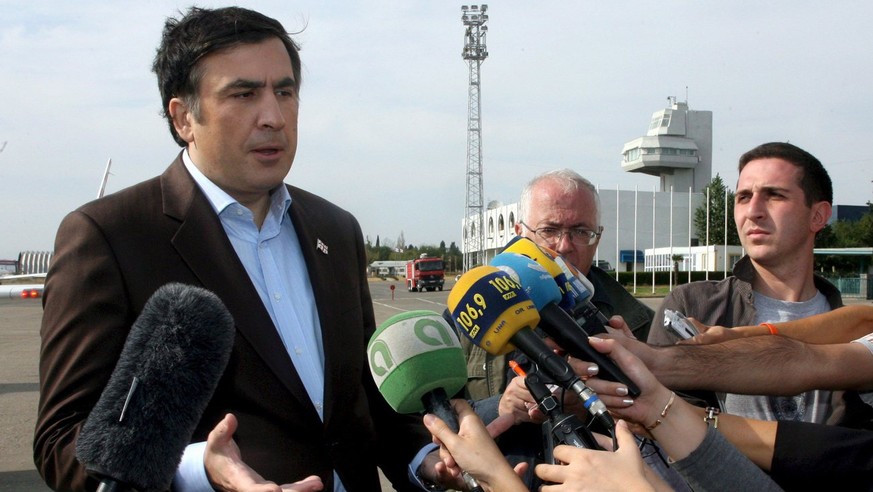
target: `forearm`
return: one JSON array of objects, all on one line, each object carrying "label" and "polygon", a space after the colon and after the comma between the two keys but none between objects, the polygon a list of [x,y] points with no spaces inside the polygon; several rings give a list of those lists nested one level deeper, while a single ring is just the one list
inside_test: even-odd
[{"label": "forearm", "polygon": [[703,492],[711,490],[739,490],[778,491],[782,490],[772,479],[757,466],[743,455],[720,433],[721,427],[719,429],[709,428],[703,442],[694,452],[686,458],[675,462],[672,467],[683,476],[693,490]]},{"label": "forearm", "polygon": [[[858,344],[810,345],[781,336],[771,336],[730,340],[719,344],[665,347],[654,351],[644,360],[662,383],[675,390],[690,390],[697,389],[746,394],[792,395],[815,389],[843,390],[848,389],[865,389],[873,386],[873,356]],[[853,371],[846,371],[845,367],[853,367]]]},{"label": "forearm", "polygon": [[[699,447],[706,437],[708,426],[704,419],[705,410],[691,405],[678,397],[660,424],[650,431],[652,435],[671,458],[677,461],[687,458]],[[772,459],[775,440],[776,423],[752,420],[726,414],[722,414],[718,420],[718,429],[726,439],[757,465],[763,469],[769,469]]]},{"label": "forearm", "polygon": [[[723,434],[726,439],[761,469],[769,471],[772,465],[777,427],[777,421],[764,421],[745,418],[727,414],[721,414],[719,418],[718,430]],[[703,413],[701,411],[701,420]]]},{"label": "forearm", "polygon": [[[825,313],[801,319],[773,324],[780,335],[808,343],[817,344],[825,344],[846,343],[873,332],[873,305],[856,304],[839,308]],[[734,328],[745,336],[762,336],[772,334],[767,326],[743,326]]]},{"label": "forearm", "polygon": [[[673,396],[672,402],[663,414],[665,416],[651,416],[651,422],[641,422],[658,442],[664,451],[674,460],[680,460],[685,458],[695,450],[705,438],[707,427],[699,410],[677,396]],[[665,388],[663,392],[654,399],[658,401],[664,401],[666,406],[670,400],[670,392]]]}]

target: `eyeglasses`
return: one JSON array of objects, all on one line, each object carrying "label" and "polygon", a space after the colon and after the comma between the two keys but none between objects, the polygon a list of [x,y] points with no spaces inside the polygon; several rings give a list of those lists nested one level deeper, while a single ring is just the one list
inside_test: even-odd
[{"label": "eyeglasses", "polygon": [[593,245],[601,235],[603,230],[603,226],[598,226],[596,231],[580,228],[574,228],[564,229],[553,227],[542,227],[538,229],[533,229],[525,223],[521,221],[519,223],[538,236],[548,244],[553,245],[557,244],[566,235],[569,237],[570,241],[576,245]]}]

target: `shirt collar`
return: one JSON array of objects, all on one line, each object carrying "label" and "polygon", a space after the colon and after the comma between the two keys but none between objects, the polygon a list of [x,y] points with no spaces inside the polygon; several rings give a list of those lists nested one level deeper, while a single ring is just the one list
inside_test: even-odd
[{"label": "shirt collar", "polygon": [[[182,154],[183,164],[206,197],[215,212],[220,215],[227,207],[238,202],[231,196],[202,173],[193,162],[186,147]],[[280,221],[284,221],[286,215],[291,202],[291,197],[286,186],[281,184],[271,191],[271,211],[279,212]]]}]

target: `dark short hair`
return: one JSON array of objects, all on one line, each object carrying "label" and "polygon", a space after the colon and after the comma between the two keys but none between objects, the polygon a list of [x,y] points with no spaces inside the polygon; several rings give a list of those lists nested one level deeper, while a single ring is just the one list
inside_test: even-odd
[{"label": "dark short hair", "polygon": [[808,152],[792,144],[784,142],[770,142],[758,146],[745,153],[740,157],[738,169],[740,173],[747,164],[754,160],[770,158],[778,158],[790,163],[801,170],[801,174],[799,186],[803,190],[807,207],[817,202],[824,201],[833,204],[833,191],[831,179],[820,161]]},{"label": "dark short hair", "polygon": [[166,21],[152,69],[157,76],[162,103],[162,115],[167,119],[173,139],[184,148],[187,144],[177,133],[168,110],[170,100],[177,97],[186,101],[195,118],[199,117],[199,99],[197,91],[202,74],[197,64],[203,57],[221,50],[225,50],[244,44],[256,44],[274,37],[281,40],[290,56],[295,84],[295,90],[299,90],[301,79],[301,65],[297,45],[278,21],[252,10],[236,7],[213,9],[192,7],[179,19],[170,17]]}]

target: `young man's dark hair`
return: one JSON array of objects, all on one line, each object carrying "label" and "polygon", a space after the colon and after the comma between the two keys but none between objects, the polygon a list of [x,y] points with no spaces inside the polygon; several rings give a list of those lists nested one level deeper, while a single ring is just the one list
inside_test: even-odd
[{"label": "young man's dark hair", "polygon": [[181,21],[170,17],[165,24],[161,41],[154,60],[152,69],[157,76],[162,102],[162,113],[167,120],[174,140],[182,147],[189,145],[176,133],[171,116],[166,112],[170,101],[173,97],[182,98],[196,119],[200,119],[197,89],[202,75],[198,63],[200,59],[212,53],[231,48],[243,44],[255,44],[274,37],[281,40],[290,56],[295,84],[295,91],[299,90],[301,82],[301,64],[298,52],[299,48],[279,22],[258,12],[237,7],[230,7],[212,10],[191,7]]},{"label": "young man's dark hair", "polygon": [[741,173],[745,165],[754,160],[770,158],[776,158],[781,159],[794,165],[803,171],[799,186],[804,191],[806,205],[810,206],[814,203],[824,201],[833,204],[833,191],[831,179],[819,160],[804,150],[792,144],[783,142],[770,142],[758,146],[745,153],[740,157],[738,169]]}]

